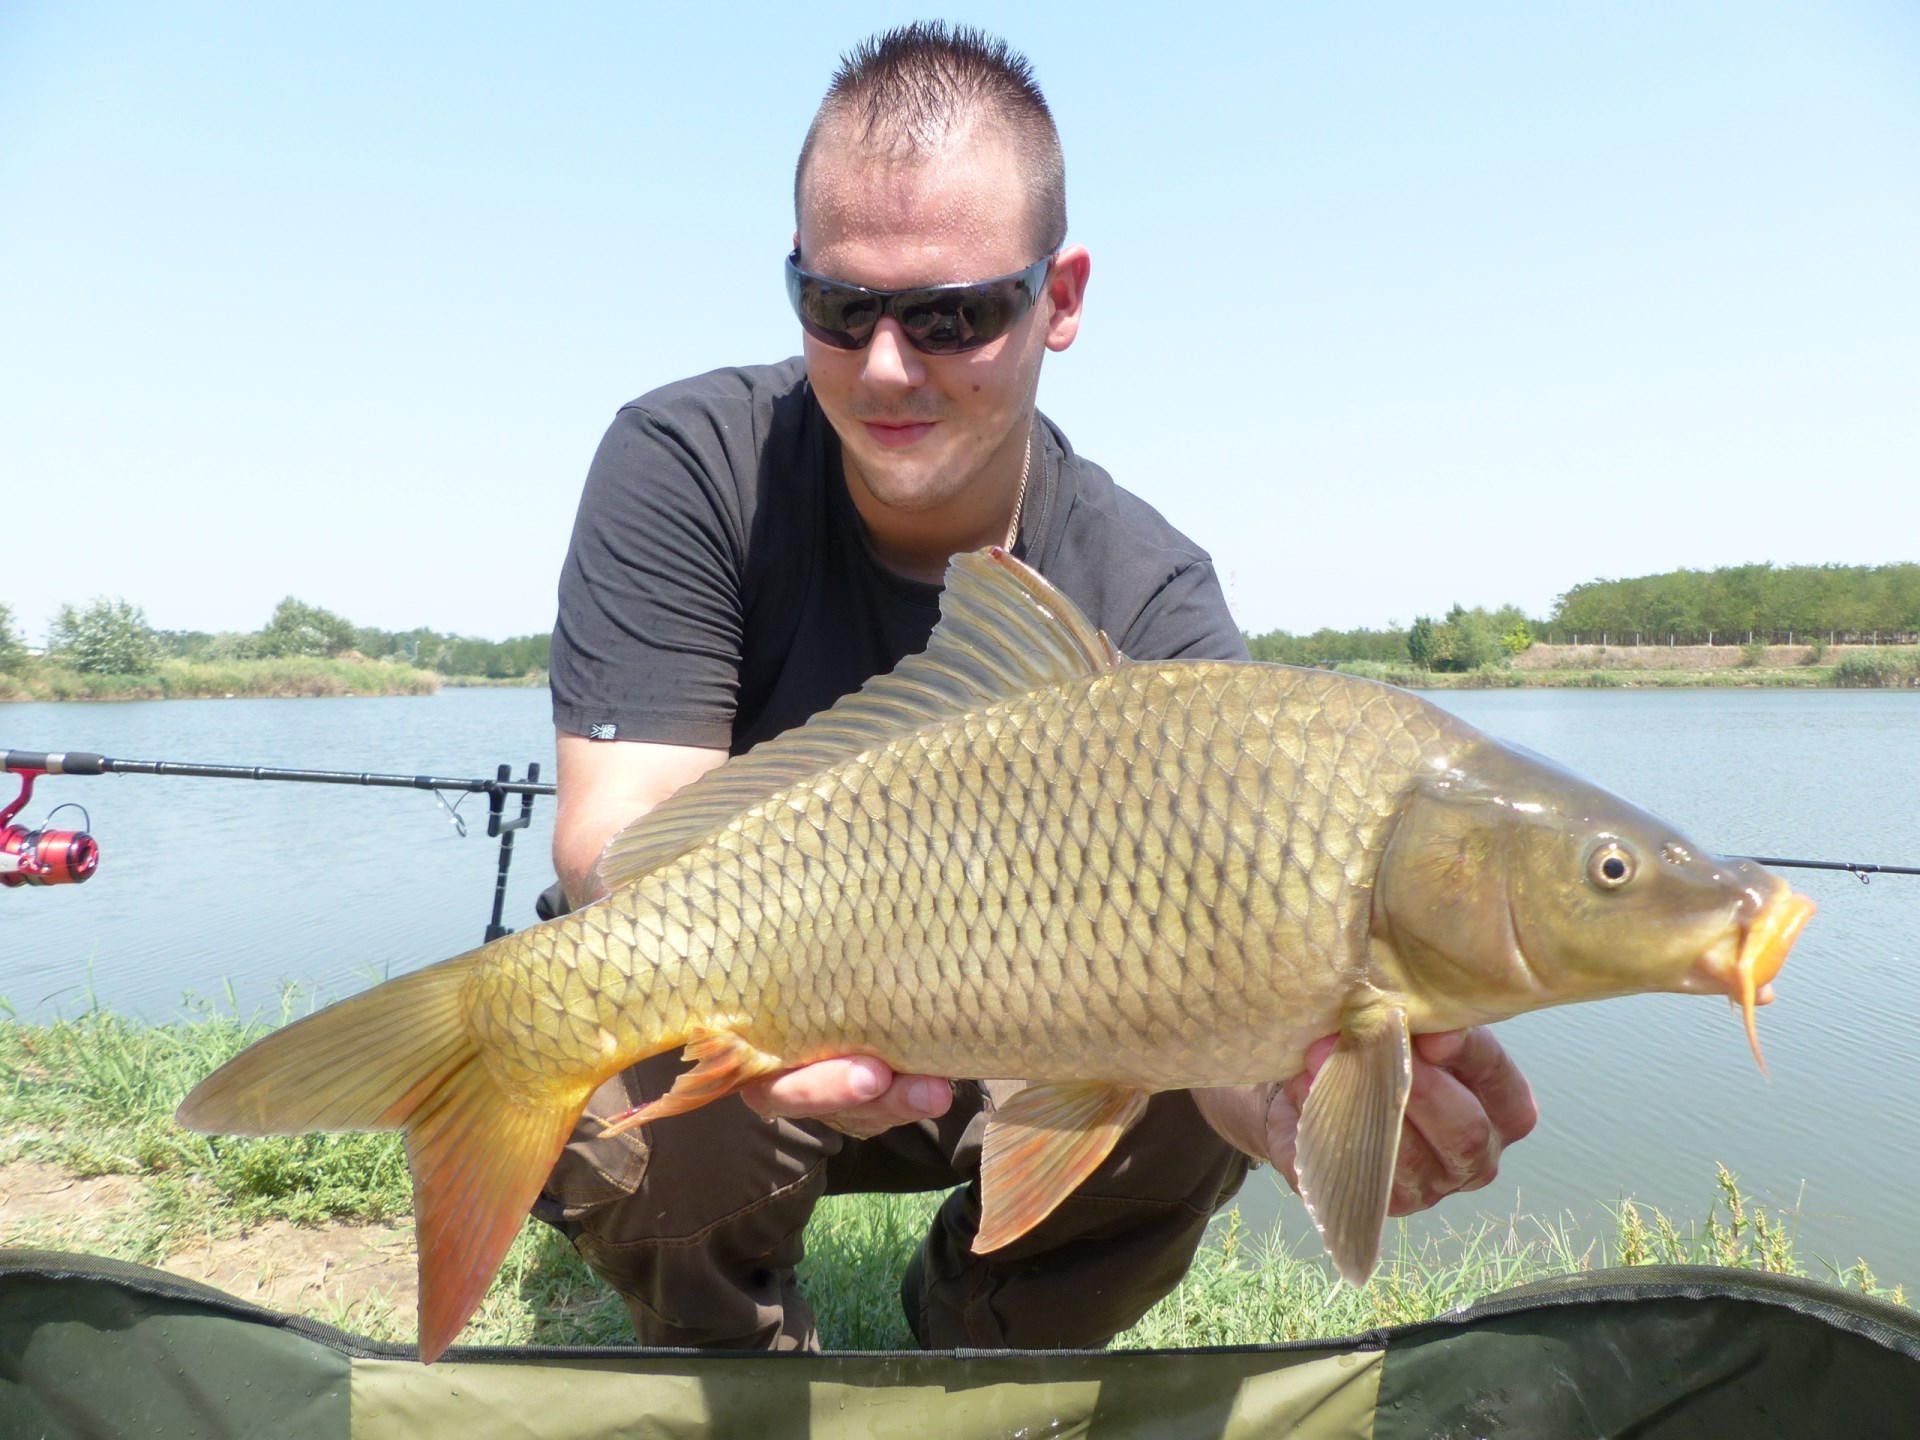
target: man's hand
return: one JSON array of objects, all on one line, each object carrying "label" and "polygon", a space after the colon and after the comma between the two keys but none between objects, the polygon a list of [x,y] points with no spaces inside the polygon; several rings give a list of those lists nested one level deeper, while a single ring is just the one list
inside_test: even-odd
[{"label": "man's hand", "polygon": [[765,1118],[814,1118],[854,1138],[867,1139],[895,1126],[945,1114],[953,1098],[949,1080],[926,1076],[896,1075],[886,1064],[869,1056],[854,1056],[824,1061],[769,1076],[744,1086],[740,1092],[747,1105]]},{"label": "man's hand", "polygon": [[[1538,1112],[1527,1081],[1489,1029],[1477,1028],[1415,1036],[1412,1079],[1388,1214],[1400,1216],[1424,1210],[1448,1194],[1482,1188],[1495,1178],[1502,1149],[1527,1135],[1537,1122]],[[1273,1090],[1261,1114],[1260,1090],[1238,1089],[1194,1091],[1196,1101],[1209,1123],[1238,1149],[1272,1162],[1296,1191],[1295,1149],[1299,1119],[1312,1080],[1336,1043],[1331,1037],[1315,1042],[1307,1054],[1307,1071]]]}]

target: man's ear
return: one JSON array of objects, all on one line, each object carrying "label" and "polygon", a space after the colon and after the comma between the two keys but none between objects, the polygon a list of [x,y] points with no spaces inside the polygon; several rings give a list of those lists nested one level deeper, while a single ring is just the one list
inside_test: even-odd
[{"label": "man's ear", "polygon": [[1061,249],[1048,276],[1047,297],[1052,307],[1047,322],[1045,343],[1050,350],[1063,351],[1069,347],[1077,335],[1090,271],[1090,255],[1085,247],[1076,245]]}]

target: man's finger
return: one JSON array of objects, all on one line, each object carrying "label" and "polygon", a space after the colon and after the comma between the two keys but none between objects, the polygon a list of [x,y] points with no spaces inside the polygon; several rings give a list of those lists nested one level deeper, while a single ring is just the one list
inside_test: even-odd
[{"label": "man's finger", "polygon": [[1297,1155],[1298,1126],[1310,1084],[1309,1077],[1302,1073],[1275,1090],[1269,1104],[1266,1120],[1266,1146],[1268,1160],[1290,1188],[1298,1192]]},{"label": "man's finger", "polygon": [[1481,1188],[1495,1177],[1502,1139],[1478,1096],[1447,1070],[1416,1061],[1405,1119],[1405,1137],[1423,1142],[1419,1147],[1402,1146],[1401,1167],[1406,1171],[1410,1160],[1419,1189],[1433,1200],[1455,1191]]},{"label": "man's finger", "polygon": [[1416,1054],[1456,1076],[1484,1110],[1502,1146],[1511,1144],[1527,1136],[1538,1123],[1538,1108],[1526,1078],[1489,1028],[1483,1026],[1461,1031],[1421,1036],[1416,1041]]},{"label": "man's finger", "polygon": [[849,1109],[871,1102],[887,1093],[894,1080],[892,1069],[872,1057],[854,1056],[818,1062],[751,1082],[741,1090],[743,1100],[763,1117],[806,1118]]},{"label": "man's finger", "polygon": [[[1532,1131],[1539,1116],[1529,1085],[1503,1047],[1485,1027],[1415,1036],[1410,1089],[1390,1199],[1390,1214],[1402,1215],[1424,1210],[1448,1194],[1482,1188],[1496,1178],[1502,1149]],[[1269,1109],[1267,1132],[1269,1156],[1279,1173],[1298,1190],[1295,1167],[1298,1126],[1313,1076],[1334,1048],[1333,1038],[1322,1038],[1307,1051],[1306,1070],[1276,1089]]]},{"label": "man's finger", "polygon": [[742,1099],[765,1118],[816,1119],[855,1137],[866,1138],[895,1126],[941,1115],[952,1105],[952,1086],[945,1078],[921,1076],[897,1076],[883,1063],[870,1057],[854,1056],[820,1062],[756,1081],[741,1089]]},{"label": "man's finger", "polygon": [[1409,1126],[1403,1129],[1390,1195],[1388,1214],[1394,1218],[1409,1215],[1429,1208],[1451,1191],[1452,1181],[1445,1166],[1418,1131]]}]

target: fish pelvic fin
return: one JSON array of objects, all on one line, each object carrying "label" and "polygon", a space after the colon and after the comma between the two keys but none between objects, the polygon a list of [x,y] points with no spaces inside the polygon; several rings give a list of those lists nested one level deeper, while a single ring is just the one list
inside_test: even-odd
[{"label": "fish pelvic fin", "polygon": [[420,1288],[419,1345],[421,1360],[431,1362],[447,1348],[481,1301],[586,1103],[590,1086],[529,1100],[503,1091],[478,1049],[466,1020],[464,991],[477,951],[391,981],[296,1022],[263,1038],[202,1081],[177,1108],[177,1123],[196,1131],[246,1135],[299,1134],[317,1130],[404,1130],[414,1193]]},{"label": "fish pelvic fin", "polygon": [[1344,1028],[1335,1049],[1315,1079],[1302,1113],[1295,1150],[1300,1194],[1340,1275],[1356,1287],[1365,1285],[1377,1267],[1411,1078],[1411,1042],[1405,1010],[1389,1006],[1362,1013]]},{"label": "fish pelvic fin", "polygon": [[971,1249],[984,1254],[1012,1243],[1041,1222],[1104,1161],[1127,1128],[1145,1109],[1149,1095],[1144,1090],[1096,1082],[1069,1082],[1034,1085],[1019,1092],[989,1116],[983,1140],[980,1176],[982,1199],[981,1221]]},{"label": "fish pelvic fin", "polygon": [[788,1067],[784,1060],[761,1051],[734,1031],[695,1025],[682,1056],[695,1067],[679,1075],[667,1093],[650,1102],[608,1119],[598,1138],[608,1138],[656,1120],[690,1112],[734,1092],[756,1078]]}]

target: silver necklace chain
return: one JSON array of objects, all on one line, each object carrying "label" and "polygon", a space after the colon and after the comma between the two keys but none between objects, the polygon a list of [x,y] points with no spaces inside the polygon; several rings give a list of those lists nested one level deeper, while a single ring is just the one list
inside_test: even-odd
[{"label": "silver necklace chain", "polygon": [[1023,464],[1010,523],[1003,548],[1011,553],[1017,540],[1029,475],[1031,460],[1033,428],[1030,422],[1023,457]]}]

